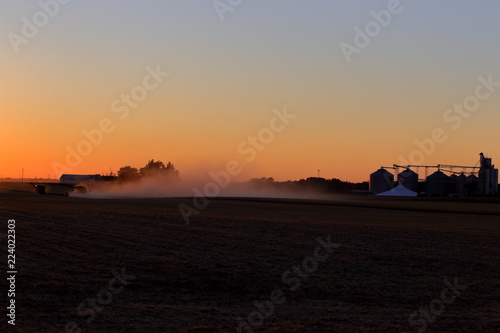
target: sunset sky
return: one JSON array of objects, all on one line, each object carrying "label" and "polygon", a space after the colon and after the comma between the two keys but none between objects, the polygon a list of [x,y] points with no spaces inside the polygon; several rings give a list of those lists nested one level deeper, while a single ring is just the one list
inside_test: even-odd
[{"label": "sunset sky", "polygon": [[[228,11],[228,0],[221,0],[217,11],[212,1],[59,0],[24,1],[4,0],[0,6],[0,177],[19,177],[23,167],[25,177],[60,177],[53,165],[66,165],[71,173],[104,173],[127,165],[141,167],[151,158],[173,162],[182,175],[219,170],[230,160],[240,161],[244,172],[236,179],[244,180],[254,177],[273,177],[278,180],[297,179],[315,176],[320,168],[322,177],[356,181],[368,180],[369,174],[383,165],[399,164],[431,146],[419,149],[414,140],[431,140],[434,129],[441,128],[446,139],[435,144],[435,151],[425,155],[421,164],[475,165],[483,151],[500,166],[500,2],[493,0],[475,1],[400,1],[344,1],[320,0],[245,1]],[[239,148],[251,147],[248,137],[267,132],[275,112],[284,110],[295,117],[269,140],[250,162]],[[363,31],[368,24],[372,38],[347,60],[341,45],[355,47],[356,27]],[[90,148],[91,152],[69,167],[67,160],[68,149]],[[121,99],[132,92],[148,94],[135,108],[127,107]],[[108,132],[95,136],[96,144],[90,144],[83,132],[98,128],[103,121]],[[461,113],[446,110],[467,102],[475,111]],[[149,72],[160,69],[156,80]]]}]

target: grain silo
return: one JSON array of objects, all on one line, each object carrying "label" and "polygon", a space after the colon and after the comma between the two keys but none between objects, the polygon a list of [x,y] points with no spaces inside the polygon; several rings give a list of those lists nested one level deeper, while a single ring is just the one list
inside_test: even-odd
[{"label": "grain silo", "polygon": [[398,182],[403,185],[407,188],[413,191],[418,193],[418,174],[411,170],[411,169],[407,168],[407,169],[398,174]]},{"label": "grain silo", "polygon": [[496,169],[492,163],[492,159],[484,157],[483,153],[480,154],[481,158],[481,165],[479,173],[479,190],[481,195],[487,195],[485,196],[494,195],[498,195],[498,169]]},{"label": "grain silo", "polygon": [[479,194],[479,188],[478,177],[473,174],[472,174],[468,176],[467,175],[466,186],[467,196],[475,196]]},{"label": "grain silo", "polygon": [[452,192],[456,194],[461,197],[465,197],[467,193],[466,188],[467,178],[462,172],[462,174],[458,176],[454,175],[451,176],[452,190]]},{"label": "grain silo", "polygon": [[451,192],[451,178],[441,171],[439,170],[427,177],[426,188],[427,186],[427,196],[437,196],[441,197],[448,196]]},{"label": "grain silo", "polygon": [[478,181],[478,177],[473,174],[472,174],[468,176],[467,177],[467,184],[473,183],[477,183]]},{"label": "grain silo", "polygon": [[370,175],[370,191],[374,192],[378,194],[379,193],[385,192],[393,188],[394,182],[394,175],[383,168],[381,168]]}]

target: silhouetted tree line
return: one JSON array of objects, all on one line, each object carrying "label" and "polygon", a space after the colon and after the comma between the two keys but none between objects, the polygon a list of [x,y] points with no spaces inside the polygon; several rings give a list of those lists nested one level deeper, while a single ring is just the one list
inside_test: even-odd
[{"label": "silhouetted tree line", "polygon": [[275,181],[272,177],[268,178],[262,177],[264,178],[254,178],[248,182],[257,189],[263,189],[268,188],[295,192],[312,191],[322,193],[338,194],[343,193],[351,193],[354,191],[369,191],[369,182],[355,183],[340,180],[335,178],[329,179],[315,177],[311,177],[306,179],[301,179],[297,181],[290,181],[290,180],[282,182]]},{"label": "silhouetted tree line", "polygon": [[121,167],[118,171],[117,176],[112,177],[115,179],[108,179],[111,180],[117,180],[123,182],[137,181],[142,178],[155,177],[170,177],[179,178],[179,171],[175,169],[174,165],[170,161],[165,165],[162,161],[151,159],[145,166],[139,169],[128,165]]},{"label": "silhouetted tree line", "polygon": [[[369,182],[354,183],[334,178],[330,179],[312,177],[295,181],[288,180],[280,182],[271,177],[263,177],[251,179],[248,183],[256,189],[267,190],[265,189],[299,192],[309,191],[319,193],[340,194],[351,193],[354,191],[369,191]],[[127,182],[136,181],[142,178],[161,176],[179,178],[179,171],[175,169],[174,165],[170,162],[165,165],[162,161],[148,160],[146,165],[140,169],[128,165],[121,167],[116,175],[112,172],[102,177],[103,180],[112,181]]]}]

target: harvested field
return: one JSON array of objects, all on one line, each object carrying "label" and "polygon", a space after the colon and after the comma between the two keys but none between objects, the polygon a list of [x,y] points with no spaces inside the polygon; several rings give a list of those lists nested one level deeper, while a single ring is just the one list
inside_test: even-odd
[{"label": "harvested field", "polygon": [[[8,219],[16,219],[16,332],[126,332],[238,332],[289,332],[415,332],[424,328],[429,332],[500,332],[500,270],[498,264],[500,253],[500,200],[442,199],[338,198],[334,200],[250,199],[216,198],[186,225],[178,210],[179,203],[192,204],[192,199],[93,199],[4,191],[0,195],[0,214],[5,234]],[[2,325],[6,325],[6,305],[2,302]],[[329,240],[339,247],[320,246]],[[9,288],[2,278],[2,294]],[[6,240],[2,237],[2,248],[6,249]],[[313,259],[318,252],[324,259]]]}]

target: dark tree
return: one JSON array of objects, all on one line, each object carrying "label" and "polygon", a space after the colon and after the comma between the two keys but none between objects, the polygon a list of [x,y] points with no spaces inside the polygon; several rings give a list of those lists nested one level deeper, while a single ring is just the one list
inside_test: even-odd
[{"label": "dark tree", "polygon": [[117,179],[117,175],[110,169],[111,170],[107,173],[103,173],[103,175],[101,175],[100,180],[103,181],[111,182],[116,180]]},{"label": "dark tree", "polygon": [[118,179],[122,181],[131,181],[139,179],[140,177],[139,173],[137,168],[129,166],[125,166],[121,168],[120,168],[118,172]]},{"label": "dark tree", "polygon": [[139,172],[141,176],[147,177],[156,176],[178,176],[179,172],[175,169],[174,165],[169,161],[166,166],[162,161],[156,161],[152,159],[142,168],[140,168]]}]

